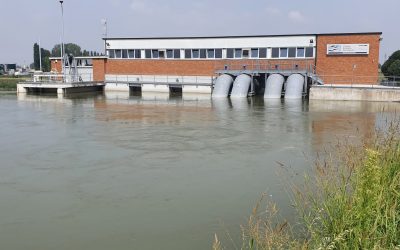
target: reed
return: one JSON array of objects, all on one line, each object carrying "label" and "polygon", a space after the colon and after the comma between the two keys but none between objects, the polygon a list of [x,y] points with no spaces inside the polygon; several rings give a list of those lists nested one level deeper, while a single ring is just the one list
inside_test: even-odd
[{"label": "reed", "polygon": [[[369,140],[365,139],[361,144],[341,143],[321,160],[317,160],[313,171],[305,177],[305,181],[301,186],[292,184],[291,189],[293,204],[297,211],[299,224],[294,227],[281,218],[278,210],[273,202],[267,200],[266,210],[259,212],[265,196],[258,202],[246,225],[242,226],[243,238],[243,244],[241,249],[400,249],[400,122],[393,122],[388,124],[384,131],[376,131],[375,135]],[[214,246],[220,247],[215,249],[224,249],[216,236]]]}]

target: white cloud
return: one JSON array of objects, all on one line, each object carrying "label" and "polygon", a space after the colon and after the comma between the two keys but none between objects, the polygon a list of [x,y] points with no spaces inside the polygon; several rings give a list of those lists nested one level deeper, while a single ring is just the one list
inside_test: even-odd
[{"label": "white cloud", "polygon": [[293,10],[289,12],[288,15],[289,20],[290,20],[294,22],[304,22],[306,19],[300,11],[296,10]]}]

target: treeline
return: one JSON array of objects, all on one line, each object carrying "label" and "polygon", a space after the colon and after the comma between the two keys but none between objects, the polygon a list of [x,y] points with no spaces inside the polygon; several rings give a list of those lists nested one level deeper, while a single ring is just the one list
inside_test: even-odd
[{"label": "treeline", "polygon": [[[50,52],[49,50],[42,48],[40,48],[41,52],[42,66],[42,71],[45,72],[49,72],[51,69],[50,57],[61,57],[61,46],[60,44],[56,44]],[[72,43],[66,43],[68,44],[64,44],[65,52],[65,54],[67,54],[75,56],[75,57],[80,56],[101,56],[104,54],[94,51],[82,50],[80,46],[76,44]],[[40,70],[40,59],[39,46],[36,42],[33,47],[34,53],[34,61],[33,65],[35,70]]]},{"label": "treeline", "polygon": [[400,50],[394,52],[382,66],[381,69],[382,73],[386,76],[400,76]]}]

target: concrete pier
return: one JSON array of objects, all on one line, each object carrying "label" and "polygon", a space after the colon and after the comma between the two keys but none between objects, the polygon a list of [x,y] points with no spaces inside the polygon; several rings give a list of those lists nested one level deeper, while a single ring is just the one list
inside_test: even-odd
[{"label": "concrete pier", "polygon": [[78,93],[88,92],[101,91],[104,89],[105,84],[102,82],[74,82],[70,83],[50,82],[43,83],[43,82],[25,82],[17,84],[17,94],[23,94],[31,92],[34,93],[53,93],[59,95],[57,96],[62,96],[67,94]]},{"label": "concrete pier", "polygon": [[325,100],[348,101],[370,101],[393,102],[400,102],[400,87],[390,87],[378,85],[323,85],[319,86],[311,86],[309,100]]}]

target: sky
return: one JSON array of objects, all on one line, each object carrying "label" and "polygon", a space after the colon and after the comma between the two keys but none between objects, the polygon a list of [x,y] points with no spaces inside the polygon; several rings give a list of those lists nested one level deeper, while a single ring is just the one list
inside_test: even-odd
[{"label": "sky", "polygon": [[[365,32],[383,32],[383,40],[381,44],[381,61],[400,48],[400,34],[398,9],[400,9],[400,0],[337,0],[333,1],[321,0],[200,0],[194,1],[190,0],[64,0],[65,41],[77,43],[84,49],[102,52],[104,48],[102,39],[104,31],[101,19],[107,19],[108,37],[200,36],[247,35],[263,35],[317,33]],[[50,50],[56,44],[60,42],[62,22],[60,4],[58,0],[0,0],[0,63],[16,63],[23,65],[33,63],[33,44],[40,40],[42,47]]]}]

